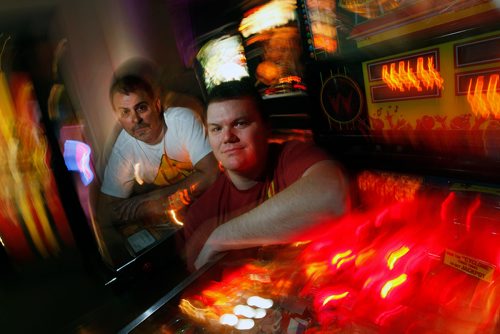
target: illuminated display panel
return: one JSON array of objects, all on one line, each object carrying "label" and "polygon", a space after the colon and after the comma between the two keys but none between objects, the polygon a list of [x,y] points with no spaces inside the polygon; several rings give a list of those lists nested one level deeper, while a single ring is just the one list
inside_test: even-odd
[{"label": "illuminated display panel", "polygon": [[211,40],[205,43],[198,52],[196,57],[202,68],[204,84],[207,91],[209,91],[215,86],[223,82],[240,79],[249,76],[246,59],[242,43],[241,36],[232,34],[234,35],[226,35]]},{"label": "illuminated display panel", "polygon": [[[496,41],[495,48],[500,49],[498,32],[492,32],[484,35],[437,45],[428,48],[374,60],[363,63],[364,78],[367,96],[367,107],[372,131],[381,133],[391,142],[391,136],[406,137],[433,150],[476,155],[495,155],[500,148],[497,138],[500,127],[500,116],[498,86],[499,69],[500,63],[495,53],[484,53],[492,57],[475,64],[454,67],[458,46],[463,50],[465,44],[474,45],[476,41]],[[414,87],[410,89],[399,89],[384,80],[383,69],[391,66],[395,67],[402,63],[417,68],[414,58],[433,59],[434,69],[442,82],[441,88],[437,85],[419,90]],[[400,78],[401,71],[395,71],[396,79]],[[424,69],[429,75],[430,69],[428,64]],[[426,132],[425,136],[420,135],[422,131]]]}]

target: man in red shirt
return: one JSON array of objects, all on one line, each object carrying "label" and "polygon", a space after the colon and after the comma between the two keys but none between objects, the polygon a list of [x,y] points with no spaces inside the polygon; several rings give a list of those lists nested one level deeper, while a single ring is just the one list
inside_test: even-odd
[{"label": "man in red shirt", "polygon": [[310,143],[291,141],[280,145],[267,143],[270,131],[260,96],[253,86],[240,81],[220,84],[209,93],[206,121],[209,141],[215,156],[223,170],[215,182],[190,208],[184,222],[188,267],[197,269],[209,261],[218,252],[298,241],[300,232],[312,226],[321,216],[337,217],[347,212],[349,203],[348,182],[339,165],[324,152]]}]

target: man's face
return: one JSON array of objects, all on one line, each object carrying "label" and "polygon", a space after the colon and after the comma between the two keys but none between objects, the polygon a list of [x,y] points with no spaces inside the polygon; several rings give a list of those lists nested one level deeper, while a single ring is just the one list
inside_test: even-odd
[{"label": "man's face", "polygon": [[229,173],[236,173],[251,179],[259,176],[266,164],[268,128],[265,124],[252,98],[243,98],[209,103],[207,110],[207,124],[209,141],[213,150],[214,154],[217,159]]},{"label": "man's face", "polygon": [[161,112],[160,103],[158,99],[156,101],[149,97],[147,93],[143,91],[136,91],[127,95],[120,92],[114,93],[112,97],[112,104],[119,121],[125,131],[135,138],[149,144],[155,144],[161,141],[164,127],[164,122],[161,116]]}]

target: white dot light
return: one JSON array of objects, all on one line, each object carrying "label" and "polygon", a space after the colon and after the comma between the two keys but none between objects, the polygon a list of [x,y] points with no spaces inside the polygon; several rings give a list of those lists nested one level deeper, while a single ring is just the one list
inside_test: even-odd
[{"label": "white dot light", "polygon": [[239,330],[247,330],[253,328],[255,324],[254,320],[250,319],[239,319],[237,324],[236,324],[235,328]]},{"label": "white dot light", "polygon": [[251,306],[267,309],[271,308],[273,305],[273,301],[270,299],[263,298],[258,296],[252,296],[247,299],[247,304]]},{"label": "white dot light", "polygon": [[234,326],[238,323],[238,319],[236,315],[232,314],[223,314],[220,318],[219,320],[220,324],[232,326]]},{"label": "white dot light", "polygon": [[249,318],[254,318],[255,316],[256,310],[253,308],[249,306],[245,305],[236,305],[233,310],[233,311],[235,315],[240,315]]}]

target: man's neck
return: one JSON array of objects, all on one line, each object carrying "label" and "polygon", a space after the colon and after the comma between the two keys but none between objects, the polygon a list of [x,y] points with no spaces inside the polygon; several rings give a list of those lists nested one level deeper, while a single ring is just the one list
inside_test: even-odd
[{"label": "man's neck", "polygon": [[241,173],[227,170],[226,173],[228,177],[236,188],[239,190],[245,190],[249,189],[258,183],[262,179],[264,174],[265,166],[262,166],[262,169],[247,173]]},{"label": "man's neck", "polygon": [[159,135],[156,139],[152,145],[155,145],[159,143],[164,139],[167,129],[166,123],[162,122],[162,129]]}]

